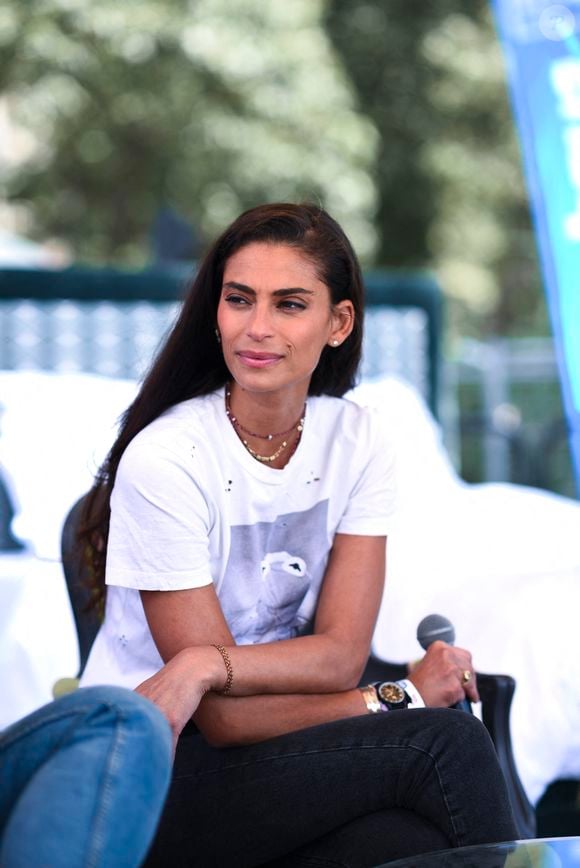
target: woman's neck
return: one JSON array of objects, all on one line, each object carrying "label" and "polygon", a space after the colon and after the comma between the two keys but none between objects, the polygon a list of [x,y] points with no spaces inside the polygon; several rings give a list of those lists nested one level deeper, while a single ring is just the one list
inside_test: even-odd
[{"label": "woman's neck", "polygon": [[[302,434],[306,411],[305,394],[295,395],[285,395],[281,401],[278,395],[274,401],[272,393],[249,393],[233,384],[227,384],[226,389],[225,409],[231,423],[243,445],[256,461],[275,469],[284,468],[298,447]],[[299,409],[295,409],[300,403]]]},{"label": "woman's neck", "polygon": [[229,394],[228,402],[231,412],[241,426],[258,438],[266,438],[272,435],[272,440],[277,435],[286,433],[296,425],[304,414],[307,392],[306,388],[302,389],[286,390],[282,393],[278,392],[249,392],[241,388],[234,382],[226,385],[226,390]]}]

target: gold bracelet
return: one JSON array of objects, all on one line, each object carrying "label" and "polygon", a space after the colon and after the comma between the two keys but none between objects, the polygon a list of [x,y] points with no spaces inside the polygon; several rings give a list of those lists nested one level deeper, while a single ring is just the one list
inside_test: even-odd
[{"label": "gold bracelet", "polygon": [[382,710],[377,695],[376,691],[373,685],[368,685],[363,687],[359,688],[361,692],[369,713],[377,713]]},{"label": "gold bracelet", "polygon": [[224,687],[221,691],[217,691],[222,695],[226,695],[230,693],[233,681],[233,669],[229,655],[226,649],[223,645],[215,644],[213,645],[218,651],[223,659],[227,675]]}]

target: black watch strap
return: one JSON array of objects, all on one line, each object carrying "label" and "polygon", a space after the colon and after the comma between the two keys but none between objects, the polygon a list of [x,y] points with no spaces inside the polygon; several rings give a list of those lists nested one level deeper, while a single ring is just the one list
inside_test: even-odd
[{"label": "black watch strap", "polygon": [[376,691],[378,700],[382,708],[389,711],[406,709],[411,702],[411,698],[399,683],[388,681],[384,682],[375,682],[373,685]]}]

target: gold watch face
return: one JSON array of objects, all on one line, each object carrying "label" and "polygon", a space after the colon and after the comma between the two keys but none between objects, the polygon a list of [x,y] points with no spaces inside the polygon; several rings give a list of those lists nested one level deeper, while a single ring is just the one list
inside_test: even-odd
[{"label": "gold watch face", "polygon": [[381,699],[386,702],[395,704],[402,703],[405,699],[405,694],[402,688],[398,684],[391,682],[385,682],[379,686],[378,693]]}]

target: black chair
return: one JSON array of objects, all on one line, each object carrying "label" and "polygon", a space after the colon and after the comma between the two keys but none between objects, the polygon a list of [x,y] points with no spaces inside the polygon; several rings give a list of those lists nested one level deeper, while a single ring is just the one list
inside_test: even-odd
[{"label": "black chair", "polygon": [[[521,838],[531,838],[535,836],[535,813],[528,800],[518,775],[513,756],[509,725],[509,712],[515,688],[515,680],[508,675],[490,675],[478,673],[478,684],[482,702],[482,717],[493,741],[505,779],[518,831]],[[78,540],[78,529],[85,497],[81,497],[70,510],[64,523],[61,540],[63,569],[75,622],[79,644],[80,662],[79,677],[85,667],[90,650],[99,628],[101,619],[97,609],[91,605],[93,596],[90,580],[90,572],[83,547]],[[395,680],[406,676],[406,664],[392,664],[371,656],[364,673],[362,683],[379,680]]]},{"label": "black chair", "polygon": [[90,571],[83,546],[78,539],[78,531],[86,494],[76,502],[67,515],[63,527],[61,537],[61,552],[63,569],[78,638],[80,665],[77,679],[81,675],[85,667],[91,648],[100,626],[102,619],[97,607],[93,605],[93,592],[90,577]]}]

